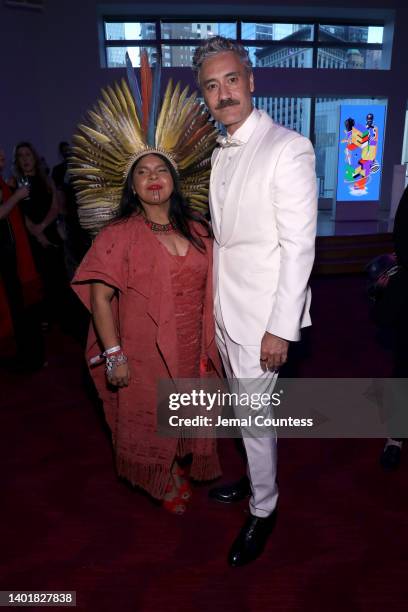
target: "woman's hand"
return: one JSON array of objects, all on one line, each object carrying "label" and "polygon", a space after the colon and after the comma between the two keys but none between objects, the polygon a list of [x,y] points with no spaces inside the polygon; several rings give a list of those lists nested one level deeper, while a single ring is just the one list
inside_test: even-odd
[{"label": "woman's hand", "polygon": [[94,282],[91,286],[91,308],[94,324],[102,345],[103,345],[108,352],[114,349],[113,353],[106,355],[106,372],[107,380],[111,385],[119,387],[124,387],[129,384],[130,378],[129,367],[125,356],[120,348],[120,343],[111,307],[111,301],[115,293],[114,288],[101,282]]},{"label": "woman's hand", "polygon": [[108,382],[113,386],[122,387],[128,386],[130,381],[130,374],[128,364],[124,363],[113,367],[113,368],[107,375]]},{"label": "woman's hand", "polygon": [[14,194],[18,202],[24,199],[29,197],[30,193],[30,190],[28,186],[22,186],[17,189]]},{"label": "woman's hand", "polygon": [[26,187],[21,187],[11,195],[5,203],[3,201],[3,193],[0,189],[0,219],[6,218],[17,204],[29,194],[29,189]]},{"label": "woman's hand", "polygon": [[32,236],[36,238],[41,234],[42,234],[45,228],[43,224],[42,223],[38,224],[37,224],[33,222],[27,217],[26,216],[25,221],[27,229]]}]

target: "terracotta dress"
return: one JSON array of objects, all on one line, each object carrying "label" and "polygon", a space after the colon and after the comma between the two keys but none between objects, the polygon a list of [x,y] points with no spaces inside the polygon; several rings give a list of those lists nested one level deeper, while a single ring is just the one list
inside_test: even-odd
[{"label": "terracotta dress", "polygon": [[[90,369],[104,407],[105,415],[112,434],[118,474],[146,490],[154,497],[163,498],[171,467],[176,456],[192,453],[191,476],[198,480],[209,480],[221,475],[215,439],[183,439],[159,437],[156,433],[157,419],[157,383],[158,379],[197,378],[205,371],[215,376],[220,376],[220,363],[215,344],[212,291],[212,247],[210,239],[204,238],[205,254],[190,245],[185,257],[173,256],[150,230],[140,216],[133,216],[127,221],[110,225],[99,234],[81,264],[73,281],[73,287],[88,308],[90,307],[90,282],[99,280],[115,288],[117,296],[111,303],[122,347],[129,360],[131,381],[128,387],[114,390],[107,385],[103,365]],[[91,325],[87,350],[88,359],[103,350]],[[196,226],[198,232],[203,234],[203,228]]]},{"label": "terracotta dress", "polygon": [[202,335],[202,318],[206,284],[207,266],[207,258],[200,253],[190,245],[185,256],[172,255],[165,246],[161,245],[165,257],[168,257],[171,277],[171,283],[174,303],[175,319],[177,335],[178,372],[178,378],[195,378],[199,377]]}]

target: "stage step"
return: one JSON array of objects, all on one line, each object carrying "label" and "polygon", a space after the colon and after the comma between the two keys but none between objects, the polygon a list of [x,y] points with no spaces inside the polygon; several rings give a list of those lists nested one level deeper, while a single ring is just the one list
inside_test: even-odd
[{"label": "stage step", "polygon": [[393,252],[392,233],[378,233],[380,234],[333,236],[326,236],[318,237],[316,241],[316,256],[313,274],[317,275],[336,274],[359,273],[363,272],[365,267],[372,259],[381,254]]}]

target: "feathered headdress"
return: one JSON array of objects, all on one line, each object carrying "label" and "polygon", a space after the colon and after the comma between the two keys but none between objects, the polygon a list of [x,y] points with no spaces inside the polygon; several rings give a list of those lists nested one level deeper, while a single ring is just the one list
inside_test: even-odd
[{"label": "feathered headdress", "polygon": [[168,83],[160,110],[160,67],[157,62],[153,75],[148,61],[147,52],[141,54],[140,87],[128,54],[126,56],[128,83],[124,80],[102,90],[102,98],[88,115],[88,123],[78,125],[78,133],[73,136],[74,145],[69,161],[70,174],[77,194],[79,216],[82,227],[95,235],[108,222],[117,216],[123,189],[131,167],[143,155],[156,152],[167,158],[177,172],[182,193],[196,210],[205,213],[208,208],[208,189],[211,153],[215,145],[218,132],[209,121],[209,115],[204,106],[196,101],[196,92],[188,97],[188,86],[181,91],[180,82],[174,87],[171,79]]}]

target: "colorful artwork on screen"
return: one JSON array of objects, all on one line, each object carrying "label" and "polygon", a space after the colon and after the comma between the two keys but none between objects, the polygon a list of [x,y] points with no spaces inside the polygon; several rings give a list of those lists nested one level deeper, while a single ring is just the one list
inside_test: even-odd
[{"label": "colorful artwork on screen", "polygon": [[385,123],[386,107],[381,105],[341,105],[340,111],[339,149],[338,166],[337,201],[377,201],[380,197],[380,191],[382,168],[382,155]]}]

